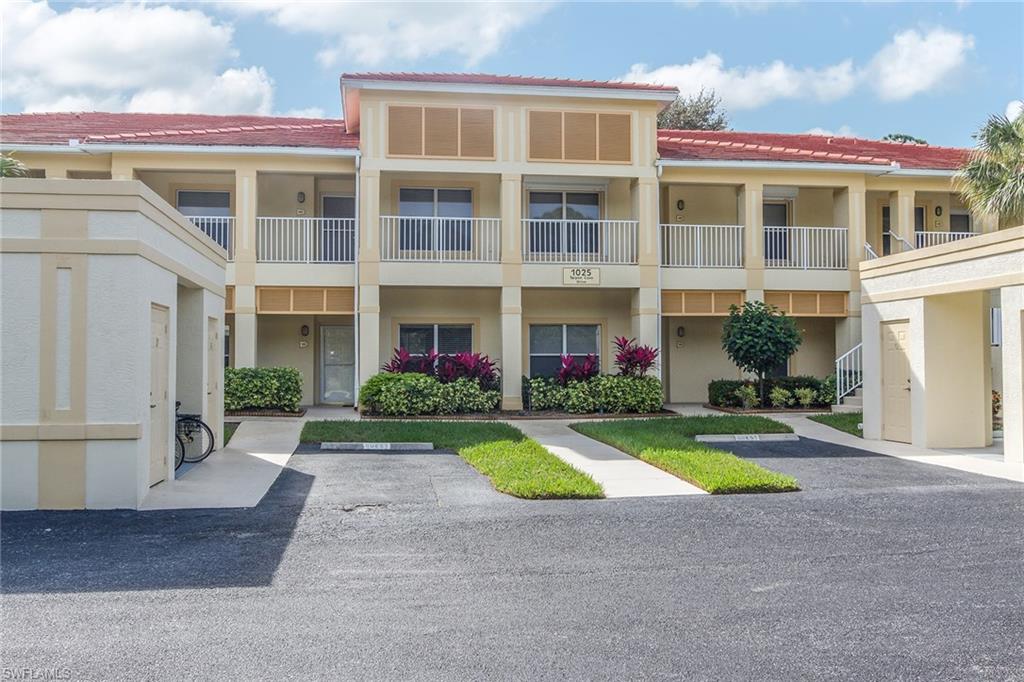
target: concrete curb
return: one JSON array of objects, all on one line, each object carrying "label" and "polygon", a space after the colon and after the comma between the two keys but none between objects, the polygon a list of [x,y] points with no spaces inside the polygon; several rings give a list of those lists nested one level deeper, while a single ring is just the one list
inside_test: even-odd
[{"label": "concrete curb", "polygon": [[321,450],[354,452],[355,451],[388,451],[409,452],[434,451],[433,443],[423,442],[323,442],[319,445]]},{"label": "concrete curb", "polygon": [[698,435],[694,438],[699,442],[710,442],[708,443],[721,442],[754,441],[799,441],[799,436],[792,433],[787,433],[779,434],[774,433],[770,434],[712,434]]}]

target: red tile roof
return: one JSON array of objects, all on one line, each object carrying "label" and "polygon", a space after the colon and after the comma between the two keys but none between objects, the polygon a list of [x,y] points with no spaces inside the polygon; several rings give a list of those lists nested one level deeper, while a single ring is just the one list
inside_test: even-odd
[{"label": "red tile roof", "polygon": [[674,86],[614,81],[581,80],[562,78],[553,78],[513,75],[503,75],[468,73],[427,73],[405,72],[369,72],[365,73],[345,73],[341,76],[343,84],[346,80],[361,81],[380,81],[426,83],[526,86],[563,87],[627,90],[662,92],[675,94],[679,91]]},{"label": "red tile roof", "polygon": [[41,113],[6,115],[0,116],[0,140],[6,143],[45,144],[67,144],[69,139],[77,139],[82,144],[112,143],[250,146],[277,146],[307,148],[358,148],[358,135],[347,134],[342,120],[241,115],[164,114],[83,112],[79,113]]},{"label": "red tile roof", "polygon": [[896,163],[902,168],[920,169],[953,170],[961,165],[969,153],[967,149],[882,141],[845,137],[802,134],[758,133],[727,131],[658,130],[658,150],[663,159],[719,161],[765,161],[861,164],[887,166]]}]

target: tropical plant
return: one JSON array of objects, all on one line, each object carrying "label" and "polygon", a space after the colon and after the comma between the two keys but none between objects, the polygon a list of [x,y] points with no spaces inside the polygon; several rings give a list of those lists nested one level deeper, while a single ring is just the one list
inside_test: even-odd
[{"label": "tropical plant", "polygon": [[734,394],[743,408],[748,409],[758,406],[761,402],[759,398],[756,390],[752,385],[744,384],[735,390]]},{"label": "tropical plant", "polygon": [[756,374],[760,387],[760,398],[763,403],[766,394],[765,377],[771,369],[785,363],[801,344],[802,338],[794,320],[775,307],[760,301],[747,301],[742,308],[731,306],[729,315],[723,326],[722,346],[729,358],[742,370]]},{"label": "tropical plant", "polygon": [[0,154],[0,177],[26,177],[29,173],[28,167],[22,162],[9,154]]},{"label": "tropical plant", "polygon": [[560,355],[561,365],[555,375],[555,379],[558,384],[564,386],[571,381],[585,381],[597,375],[600,369],[600,363],[597,355],[592,353],[587,355],[580,361],[571,354]]},{"label": "tropical plant", "polygon": [[438,355],[432,348],[424,355],[414,355],[404,348],[394,348],[392,358],[381,367],[382,371],[390,373],[412,373],[433,374]]},{"label": "tropical plant", "polygon": [[994,214],[1015,219],[1024,218],[1024,114],[1011,120],[1005,116],[993,115],[974,136],[977,141],[967,160],[955,176],[955,186],[970,209],[977,214]]},{"label": "tropical plant", "polygon": [[702,88],[697,94],[689,96],[680,96],[658,114],[657,125],[659,129],[700,130],[718,131],[727,129],[729,124],[727,113],[722,107],[721,98],[717,96],[714,90],[706,90]]},{"label": "tropical plant", "polygon": [[437,357],[435,372],[438,379],[442,384],[452,383],[460,379],[467,379],[474,380],[486,389],[497,389],[499,382],[499,373],[494,362],[485,354],[469,352],[461,352],[453,355],[442,354]]},{"label": "tropical plant", "polygon": [[802,407],[806,409],[811,407],[818,398],[817,394],[812,388],[798,388],[793,392],[797,403]]},{"label": "tropical plant", "polygon": [[786,408],[792,404],[793,400],[793,394],[789,391],[780,387],[774,387],[769,394],[769,399],[773,407],[780,409]]},{"label": "tropical plant", "polygon": [[654,366],[659,353],[658,349],[645,345],[641,346],[636,344],[635,339],[628,339],[624,336],[613,339],[617,350],[615,358],[619,376],[642,377]]}]

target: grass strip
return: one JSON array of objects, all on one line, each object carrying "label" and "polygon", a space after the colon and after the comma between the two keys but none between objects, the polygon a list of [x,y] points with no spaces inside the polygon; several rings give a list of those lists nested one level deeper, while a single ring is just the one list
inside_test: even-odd
[{"label": "grass strip", "polygon": [[793,430],[786,425],[767,418],[755,416],[703,416],[660,419],[583,422],[572,424],[571,428],[584,435],[612,446],[714,494],[782,492],[800,490],[795,478],[768,470],[752,462],[694,440],[696,435],[715,434],[787,433]]},{"label": "grass strip", "polygon": [[231,422],[224,422],[224,431],[223,446],[226,446],[229,442],[235,431],[236,431],[240,424]]},{"label": "grass strip", "polygon": [[510,425],[490,422],[414,421],[310,421],[305,424],[301,436],[302,442],[432,442],[436,448],[453,450],[478,471],[488,477],[496,490],[517,497],[529,499],[590,499],[603,497],[603,489],[590,476],[572,467]]},{"label": "grass strip", "polygon": [[837,413],[814,415],[809,417],[810,420],[823,424],[858,437],[863,438],[863,431],[859,426],[863,421],[863,415],[860,411],[855,413]]}]

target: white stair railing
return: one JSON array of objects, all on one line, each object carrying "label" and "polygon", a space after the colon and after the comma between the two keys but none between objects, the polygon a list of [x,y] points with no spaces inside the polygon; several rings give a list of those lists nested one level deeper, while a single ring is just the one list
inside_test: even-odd
[{"label": "white stair railing", "polygon": [[234,216],[186,216],[193,224],[227,251],[229,261],[233,260],[234,250],[234,232],[235,220]]},{"label": "white stair railing", "polygon": [[888,236],[892,242],[895,242],[900,244],[899,252],[914,250],[914,245],[898,234],[893,232],[885,232],[883,236]]},{"label": "white stair railing", "polygon": [[835,360],[836,375],[836,404],[840,404],[845,396],[849,395],[863,384],[863,369],[862,344],[858,344]]},{"label": "white stair railing", "polygon": [[878,255],[869,243],[865,242],[864,244],[865,260],[870,260],[877,259]]}]

